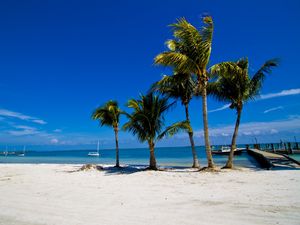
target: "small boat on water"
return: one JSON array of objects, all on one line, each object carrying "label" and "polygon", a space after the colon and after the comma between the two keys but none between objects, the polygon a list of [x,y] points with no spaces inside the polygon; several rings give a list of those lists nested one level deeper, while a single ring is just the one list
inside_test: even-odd
[{"label": "small boat on water", "polygon": [[17,156],[22,157],[24,157],[25,156],[26,146],[24,146],[23,151],[22,153],[17,154]]},{"label": "small boat on water", "polygon": [[4,156],[7,157],[9,153],[8,150],[8,149],[6,145],[6,149],[3,153]]},{"label": "small boat on water", "polygon": [[[231,147],[229,146],[221,146],[221,148],[219,149],[212,149],[212,153],[214,154],[225,155],[230,153],[231,149]],[[234,154],[241,154],[243,149],[239,148],[237,148],[234,150]]]},{"label": "small boat on water", "polygon": [[98,140],[97,148],[97,152],[90,152],[89,151],[88,156],[96,157],[99,157],[100,156],[99,151],[99,142]]}]

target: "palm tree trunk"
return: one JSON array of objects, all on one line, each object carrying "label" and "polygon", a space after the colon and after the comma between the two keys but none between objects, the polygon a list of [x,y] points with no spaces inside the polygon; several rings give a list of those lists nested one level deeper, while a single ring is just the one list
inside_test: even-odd
[{"label": "palm tree trunk", "polygon": [[119,162],[119,150],[118,135],[118,127],[114,129],[115,133],[115,137],[116,147],[116,163],[115,167],[120,167]]},{"label": "palm tree trunk", "polygon": [[204,133],[205,145],[206,153],[208,164],[208,168],[213,168],[215,167],[212,156],[210,143],[209,138],[208,120],[207,111],[207,81],[202,82],[203,86],[202,87],[202,107],[203,117]]},{"label": "palm tree trunk", "polygon": [[[193,158],[193,163],[192,168],[200,168],[199,159],[198,161],[197,153],[195,147],[193,135],[193,131],[189,132],[188,133],[191,145]],[[186,119],[189,125],[190,125],[189,109],[189,105],[188,104],[184,104],[185,108],[186,115]]]},{"label": "palm tree trunk", "polygon": [[148,142],[150,151],[150,156],[149,169],[153,170],[157,170],[157,166],[156,161],[154,149],[155,145],[153,142],[154,141],[150,141]]},{"label": "palm tree trunk", "polygon": [[243,107],[239,107],[237,110],[237,117],[236,121],[235,128],[232,139],[231,148],[230,154],[229,155],[228,160],[226,164],[223,168],[231,168],[229,169],[233,168],[233,161],[234,155],[234,151],[236,148],[236,141],[238,133],[238,131],[240,123],[242,108]]}]

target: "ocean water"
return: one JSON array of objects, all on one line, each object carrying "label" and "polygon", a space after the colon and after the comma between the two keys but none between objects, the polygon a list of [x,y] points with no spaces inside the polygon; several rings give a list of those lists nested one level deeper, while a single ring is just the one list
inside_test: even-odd
[{"label": "ocean water", "polygon": [[[100,152],[100,157],[92,157],[87,155],[90,150],[59,151],[49,151],[45,152],[39,151],[27,151],[24,157],[12,155],[6,156],[0,155],[0,163],[25,163],[68,164],[84,164],[88,163],[99,164],[115,164],[115,149],[102,149]],[[175,167],[177,166],[188,167],[192,165],[192,156],[190,147],[171,147],[169,148],[156,148],[155,152],[158,165],[166,167]],[[120,163],[130,165],[148,165],[149,161],[149,149],[145,148],[141,148],[137,149],[120,149]],[[252,168],[259,167],[255,159],[254,159],[245,152],[240,155],[235,156],[234,162],[236,166],[240,166]],[[201,166],[206,166],[206,156],[204,147],[196,147]],[[216,164],[221,166],[225,164],[228,156],[226,155],[212,155]]]}]

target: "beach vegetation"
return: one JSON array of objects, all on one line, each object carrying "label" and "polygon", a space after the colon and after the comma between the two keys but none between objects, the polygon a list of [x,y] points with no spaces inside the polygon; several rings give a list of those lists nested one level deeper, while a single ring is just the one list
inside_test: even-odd
[{"label": "beach vegetation", "polygon": [[199,30],[191,24],[184,18],[178,19],[176,23],[172,24],[173,34],[174,39],[166,41],[168,49],[167,51],[161,53],[155,57],[155,64],[159,65],[168,66],[175,69],[178,72],[186,74],[194,74],[197,78],[197,88],[202,100],[202,113],[204,137],[206,153],[208,164],[208,168],[213,168],[215,167],[212,156],[209,138],[208,118],[207,111],[207,89],[208,79],[207,66],[210,59],[214,28],[213,23],[213,19],[209,15],[202,18],[203,24],[202,28]]},{"label": "beach vegetation", "polygon": [[261,88],[266,75],[271,73],[273,67],[275,67],[279,64],[277,59],[273,59],[266,61],[256,73],[251,77],[249,74],[249,63],[247,58],[243,58],[235,62],[223,62],[215,65],[211,67],[210,72],[218,75],[216,81],[209,84],[208,93],[220,101],[230,103],[230,108],[236,110],[237,116],[234,130],[231,143],[231,150],[226,164],[223,168],[233,168],[233,163],[234,151],[236,148],[236,143],[241,117],[242,112],[244,104],[250,100],[254,100],[259,96],[259,92]]},{"label": "beach vegetation", "polygon": [[200,166],[198,158],[194,141],[193,130],[190,122],[189,107],[190,101],[192,100],[195,90],[197,83],[195,77],[189,74],[181,73],[176,73],[171,76],[164,75],[163,78],[152,85],[151,91],[157,91],[163,95],[173,99],[180,100],[181,104],[184,106],[185,110],[186,122],[189,124],[190,128],[188,131],[192,152],[193,160],[192,168],[199,168]]},{"label": "beach vegetation", "polygon": [[97,120],[99,120],[100,126],[108,126],[113,128],[115,136],[116,156],[116,167],[120,167],[119,156],[119,142],[118,135],[119,129],[120,117],[123,112],[119,107],[117,101],[110,100],[103,105],[97,108],[92,114],[92,119]]},{"label": "beach vegetation", "polygon": [[168,110],[174,105],[175,102],[169,103],[169,98],[165,97],[161,97],[151,92],[146,95],[140,95],[140,99],[130,99],[126,105],[134,111],[131,114],[127,113],[128,121],[124,124],[123,129],[130,132],[137,137],[140,142],[147,142],[149,147],[150,152],[149,165],[149,169],[154,170],[158,170],[155,154],[155,148],[156,142],[167,136],[172,136],[178,132],[182,130],[190,130],[190,126],[186,121],[180,122],[175,123],[169,126],[163,131],[165,120],[165,115]]}]

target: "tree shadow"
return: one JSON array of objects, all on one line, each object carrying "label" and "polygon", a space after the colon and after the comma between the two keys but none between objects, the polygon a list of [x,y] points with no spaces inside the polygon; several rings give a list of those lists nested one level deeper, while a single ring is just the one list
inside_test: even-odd
[{"label": "tree shadow", "polygon": [[146,165],[137,164],[125,165],[119,167],[111,166],[103,165],[105,166],[93,164],[86,164],[74,170],[65,171],[65,172],[70,173],[72,173],[84,171],[95,171],[104,172],[106,176],[107,175],[128,175],[140,172],[149,171],[165,172],[184,173],[195,172],[199,172],[199,168],[193,168],[185,166],[161,166],[156,170],[152,170]]},{"label": "tree shadow", "polygon": [[[268,170],[268,169],[253,166],[254,167],[245,167],[239,166],[235,167],[232,169],[223,169],[217,168],[217,169],[213,171],[209,171],[205,169],[205,167],[198,169],[200,168],[193,168],[186,166],[161,166],[156,170],[151,170],[146,166],[148,165],[133,164],[129,165],[124,165],[119,167],[104,165],[106,166],[91,164],[86,164],[80,167],[80,168],[69,171],[64,172],[71,173],[85,171],[97,171],[102,172],[106,175],[128,175],[146,171],[168,172],[173,173],[184,173],[207,172],[219,172],[243,170],[245,168],[253,171],[257,171]],[[297,166],[294,167],[290,165],[277,165],[269,169],[270,170],[300,170],[300,168]]]},{"label": "tree shadow", "polygon": [[126,175],[133,174],[139,172],[145,171],[147,169],[145,165],[128,165],[124,166],[117,167],[113,166],[109,166],[103,167],[101,171],[105,172],[106,175]]}]

